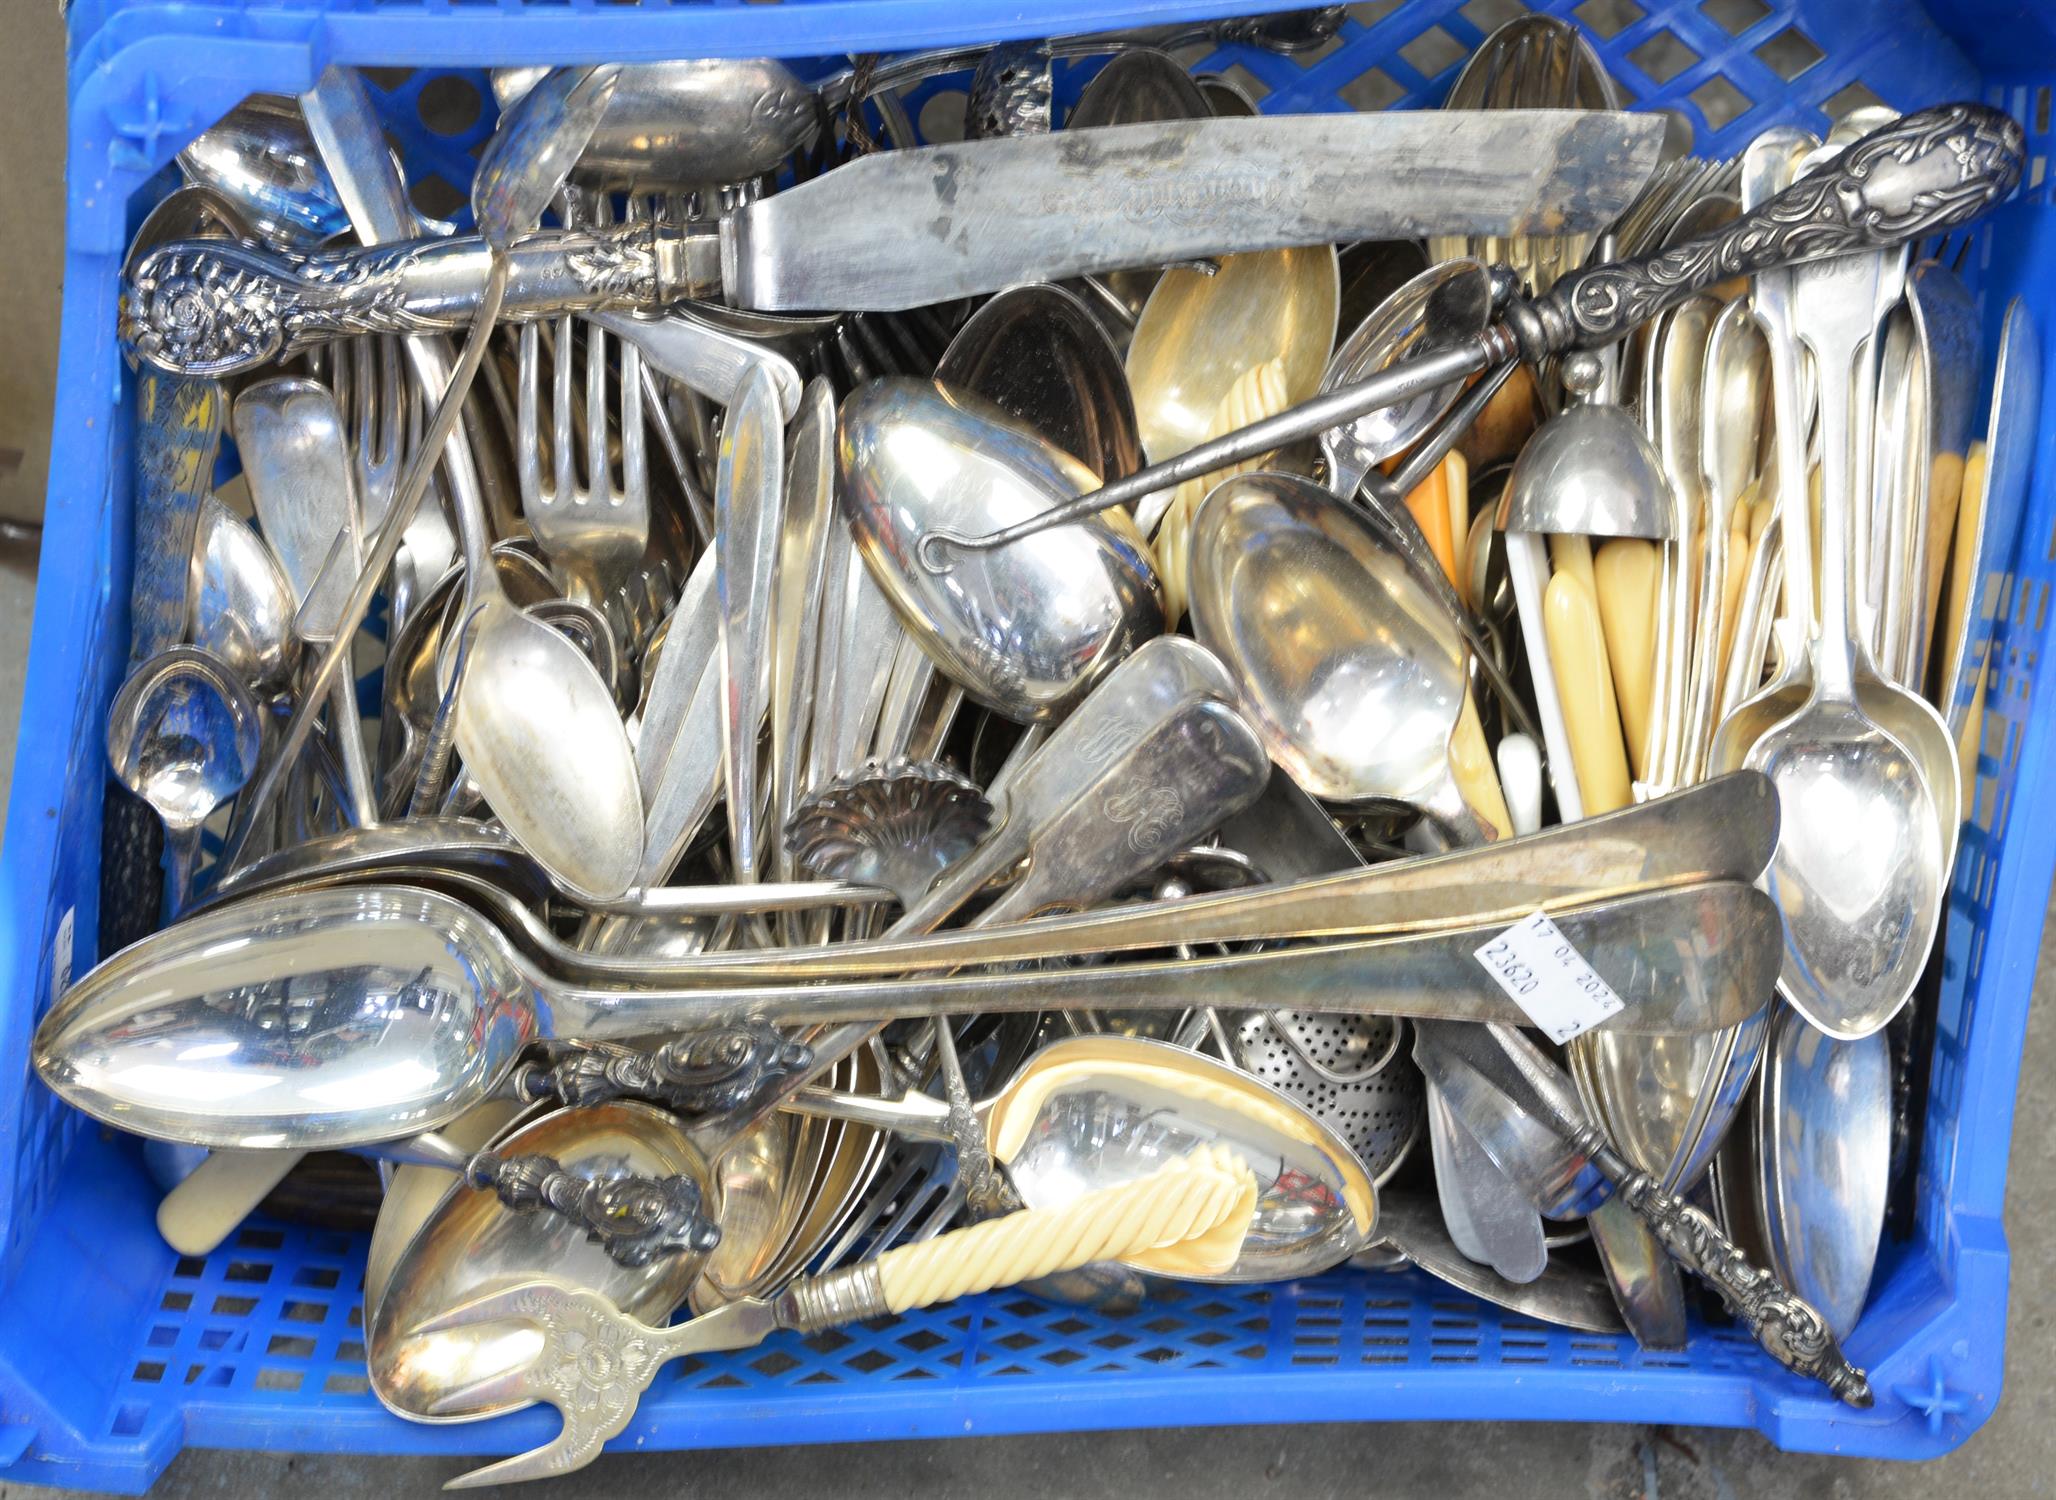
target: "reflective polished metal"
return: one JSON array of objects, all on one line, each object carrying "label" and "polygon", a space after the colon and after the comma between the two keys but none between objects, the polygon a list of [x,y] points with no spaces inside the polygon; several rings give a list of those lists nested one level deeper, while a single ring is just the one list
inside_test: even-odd
[{"label": "reflective polished metal", "polygon": [[[210,1145],[315,1148],[369,1143],[432,1129],[494,1091],[528,1042],[553,1036],[605,1039],[726,1026],[752,1019],[790,1025],[1094,1005],[1129,1009],[1280,1004],[1301,1008],[1520,1023],[1525,1017],[1475,962],[1475,949],[1509,924],[1503,915],[1481,925],[1435,925],[1417,935],[1329,939],[1310,946],[1216,958],[814,985],[714,985],[669,991],[592,989],[549,978],[469,906],[424,889],[354,886],[224,906],[167,930],[107,961],[67,993],[39,1027],[34,1058],[46,1082],[78,1107],[140,1133]],[[1611,898],[1559,913],[1556,926],[1630,1005],[1607,1024],[1662,1031],[1734,1025],[1761,1006],[1777,937],[1775,912],[1758,892],[1730,881]]]},{"label": "reflective polished metal", "polygon": [[1076,296],[1061,287],[1038,283],[1007,289],[988,301],[959,329],[934,372],[937,383],[990,401],[1093,470],[1101,480],[1124,477],[1142,465],[1142,446],[1135,406],[1121,359],[1103,328]]},{"label": "reflective polished metal", "polygon": [[1225,481],[1202,505],[1193,529],[1192,608],[1196,637],[1222,656],[1274,759],[1312,796],[1344,804],[1401,803],[1442,824],[1459,826],[1472,820],[1449,768],[1449,741],[1464,701],[1466,652],[1457,628],[1406,562],[1380,538],[1362,514],[1306,479],[1260,472]]},{"label": "reflective polished metal", "polygon": [[1010,719],[1028,723],[1060,717],[1131,650],[1163,629],[1163,604],[1149,549],[1126,516],[1115,512],[1038,538],[1034,545],[965,561],[945,576],[928,571],[913,555],[921,536],[938,526],[987,530],[1045,512],[1095,485],[1095,476],[1084,465],[990,403],[927,383],[903,379],[872,382],[843,404],[838,447],[839,503],[869,570],[916,639],[972,698]]},{"label": "reflective polished metal", "polygon": [[348,214],[300,114],[290,101],[271,95],[251,95],[182,150],[177,162],[189,181],[215,191],[236,208],[250,230],[267,243],[312,248],[349,229]]},{"label": "reflective polished metal", "polygon": [[[572,172],[573,180],[588,187],[644,193],[676,192],[748,182],[773,170],[813,139],[819,124],[815,91],[778,58],[711,58],[628,64],[619,68],[607,106]],[[533,67],[494,69],[491,88],[502,110],[521,98],[550,70]]]}]

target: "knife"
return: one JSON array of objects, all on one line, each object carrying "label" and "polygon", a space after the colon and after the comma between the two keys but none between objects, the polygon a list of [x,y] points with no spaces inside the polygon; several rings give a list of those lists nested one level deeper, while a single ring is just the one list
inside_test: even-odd
[{"label": "knife", "polygon": [[[1174,121],[925,147],[864,157],[714,221],[541,231],[515,243],[503,316],[514,321],[608,308],[646,308],[718,293],[743,308],[893,311],[1039,280],[1244,251],[1445,233],[1501,236],[1598,232],[1614,220],[1644,186],[1657,160],[1664,125],[1657,115],[1569,111],[1442,111]],[[491,252],[474,236],[335,251],[279,252],[225,240],[179,240],[146,249],[126,271],[122,337],[139,355],[174,373],[218,375],[239,372],[349,333],[443,333],[466,326],[484,285]]]},{"label": "knife", "polygon": [[1635,1170],[1610,1147],[1601,1131],[1585,1118],[1568,1076],[1514,1028],[1416,1019],[1414,1058],[1489,1156],[1551,1217],[1576,1217],[1613,1195],[1639,1216],[1678,1263],[1708,1280],[1768,1354],[1793,1372],[1817,1380],[1851,1407],[1868,1408],[1874,1400],[1864,1373],[1850,1364],[1820,1313],[1767,1271],[1752,1264],[1706,1214],[1662,1190],[1654,1178]]}]

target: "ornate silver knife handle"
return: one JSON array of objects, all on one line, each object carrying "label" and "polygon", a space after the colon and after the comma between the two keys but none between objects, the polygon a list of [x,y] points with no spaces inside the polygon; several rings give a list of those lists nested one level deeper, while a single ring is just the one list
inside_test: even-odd
[{"label": "ornate silver knife handle", "polygon": [[1606,346],[1672,305],[1734,277],[1809,260],[1889,247],[1960,225],[1995,206],[2014,190],[2025,162],[2024,132],[2011,116],[1980,104],[1956,103],[1911,113],[1852,144],[1832,166],[1815,173],[1719,231],[1642,259],[1593,267],[1562,279],[1545,296],[1511,306],[1506,315],[1525,358],[1534,362],[1573,349]]},{"label": "ornate silver knife handle", "polygon": [[1842,1401],[1859,1409],[1871,1407],[1874,1397],[1864,1372],[1850,1364],[1820,1313],[1767,1270],[1754,1265],[1706,1214],[1662,1190],[1653,1177],[1635,1170],[1608,1146],[1596,1127],[1587,1126],[1580,1141],[1594,1165],[1680,1264],[1707,1280],[1766,1352],[1791,1371],[1818,1381]]},{"label": "ornate silver knife handle", "polygon": [[[217,376],[239,373],[334,339],[361,333],[446,333],[467,327],[485,284],[491,251],[476,236],[399,242],[371,248],[295,253],[227,239],[172,240],[143,253],[126,272],[120,323],[122,341],[140,357],[171,373]],[[513,246],[503,319],[518,321],[603,308],[651,306],[716,287],[718,252],[714,231],[644,223],[587,230],[545,230],[525,237]]]}]

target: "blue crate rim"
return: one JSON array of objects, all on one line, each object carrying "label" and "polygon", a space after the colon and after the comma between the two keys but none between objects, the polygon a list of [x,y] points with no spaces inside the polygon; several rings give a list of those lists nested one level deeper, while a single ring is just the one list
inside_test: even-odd
[{"label": "blue crate rim", "polygon": [[[1907,1256],[1850,1346],[1853,1358],[1872,1362],[1881,1408],[1863,1418],[1839,1411],[1745,1352],[1717,1373],[1646,1363],[1561,1377],[1562,1409],[1535,1399],[1535,1379],[1508,1384],[1504,1371],[1406,1368],[1124,1377],[1039,1390],[920,1386],[915,1403],[889,1389],[761,1392],[683,1416],[668,1399],[654,1401],[623,1441],[673,1446],[763,1442],[768,1410],[806,1422],[805,1439],[1135,1425],[1190,1419],[1190,1395],[1214,1383],[1244,1421],[1419,1416],[1591,1416],[1756,1426],[1786,1447],[1913,1456],[1947,1450],[1972,1432],[1997,1400],[2000,1354],[1989,1320],[2004,1316],[2006,1252],[2000,1221],[2007,1131],[2016,1059],[1991,1043],[1993,1025],[2022,1023],[2032,944],[1999,950],[1985,985],[1959,1006],[1996,1011],[1958,1065],[1952,1086],[1982,1107],[1963,1111],[1936,1167],[1946,1173],[1935,1252]],[[106,406],[112,309],[96,292],[113,270],[128,199],[189,135],[250,90],[297,91],[331,60],[405,66],[450,46],[453,20],[476,23],[478,8],[430,0],[400,11],[363,1],[165,5],[111,3],[92,35],[74,39],[72,141],[74,177],[58,430],[120,433]],[[543,1413],[472,1429],[425,1430],[397,1423],[363,1399],[297,1403],[251,1386],[252,1360],[210,1351],[230,1383],[146,1403],[132,1430],[109,1435],[129,1386],[105,1374],[84,1397],[103,1401],[98,1428],[82,1427],[59,1401],[45,1400],[8,1330],[33,1310],[0,1308],[0,1469],[7,1477],[140,1488],[184,1441],[345,1451],[512,1449],[547,1435]],[[578,3],[549,15],[510,4],[456,50],[470,64],[589,57],[821,51],[763,26],[774,7],[622,13]],[[51,774],[18,766],[16,787],[0,882],[41,925],[0,927],[20,995],[47,993],[43,941],[56,925],[58,848],[43,826],[79,819],[76,796],[51,796]],[[28,702],[74,702],[70,751],[97,757],[92,731],[112,686],[99,641],[120,638],[119,606],[96,614],[91,590],[46,589],[39,599]],[[114,577],[125,540],[105,534],[102,515],[120,492],[108,450],[64,473],[54,462],[46,558],[98,557]],[[831,0],[781,11],[856,27],[842,38],[880,49],[963,37],[972,19],[921,0]],[[2054,852],[2015,853],[1981,866],[1992,929],[2036,934]],[[55,1184],[51,1202],[84,1214],[135,1211],[112,1194],[126,1159],[89,1131],[70,1160],[104,1165],[107,1182]],[[1395,44],[1426,15],[1459,41],[1478,33],[1452,0],[1423,0],[1351,27],[1354,44]],[[132,1241],[105,1285],[163,1296],[191,1279]],[[1984,770],[2003,777],[2006,761],[2056,764],[2056,712],[2028,719]],[[1078,17],[1080,29],[1249,10],[1235,4],[1150,4]],[[1291,103],[1295,87],[1315,94],[1321,67],[1228,53]],[[979,40],[1051,30],[1065,11],[978,13]],[[1754,46],[1795,19],[1818,31],[1818,0],[1770,8],[1741,39]],[[1680,5],[1666,0],[1601,49],[1640,47]],[[2035,638],[2010,673],[2046,698],[2053,683]],[[54,1319],[78,1300],[47,1280],[13,1289]],[[302,1234],[282,1260],[334,1273],[334,1254]],[[1861,75],[1867,51],[1838,52],[1817,86]],[[1005,1326],[1005,1298],[994,1296],[964,1310],[976,1328]],[[1444,86],[1451,68],[1424,73],[1389,64],[1415,95]],[[2025,116],[2048,105],[2019,86],[1984,92]],[[1662,104],[1711,71],[1691,67],[1644,95]],[[1937,75],[1957,79],[1969,65],[1935,32]],[[2049,490],[2056,423],[2043,423],[2039,491]],[[1331,1296],[1321,1282],[1284,1288],[1279,1307]],[[9,1043],[26,1048],[27,1006],[4,1012]],[[2023,577],[2012,592],[2025,597],[2048,586]],[[1820,110],[1808,102],[1794,114],[1820,124]],[[1564,0],[1535,8],[1571,14]],[[1903,103],[1932,102],[1910,88]]]}]

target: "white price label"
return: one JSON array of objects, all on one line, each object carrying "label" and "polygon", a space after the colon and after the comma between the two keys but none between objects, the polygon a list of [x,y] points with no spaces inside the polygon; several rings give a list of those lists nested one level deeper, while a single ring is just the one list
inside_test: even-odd
[{"label": "white price label", "polygon": [[1477,949],[1474,956],[1511,999],[1527,1014],[1533,1024],[1558,1043],[1564,1043],[1624,1009],[1624,1002],[1596,972],[1545,913],[1538,912]]}]

